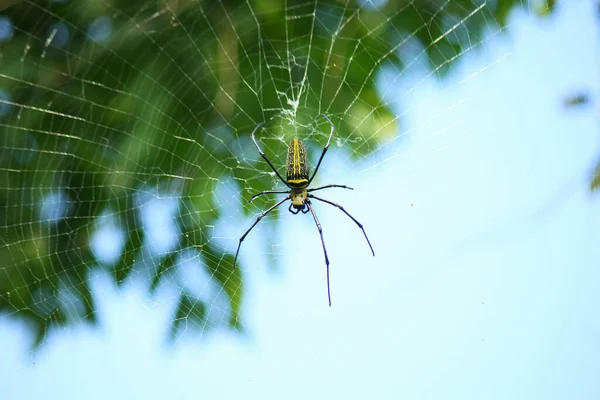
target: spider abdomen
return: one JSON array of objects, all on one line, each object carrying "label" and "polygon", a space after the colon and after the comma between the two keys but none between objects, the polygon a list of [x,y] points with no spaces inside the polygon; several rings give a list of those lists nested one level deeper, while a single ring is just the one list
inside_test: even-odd
[{"label": "spider abdomen", "polygon": [[309,164],[305,145],[301,140],[294,138],[290,143],[288,150],[286,169],[286,178],[289,185],[293,187],[300,187],[298,188],[306,187],[308,183],[309,173]]}]

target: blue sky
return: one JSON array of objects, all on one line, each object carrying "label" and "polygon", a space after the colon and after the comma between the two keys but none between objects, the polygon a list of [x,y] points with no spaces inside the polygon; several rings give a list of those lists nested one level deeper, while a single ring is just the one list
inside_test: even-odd
[{"label": "blue sky", "polygon": [[[319,236],[310,216],[281,215],[276,246],[268,247],[264,235],[274,232],[268,218],[249,235],[240,254],[246,278],[245,338],[226,331],[187,333],[175,345],[165,342],[177,289],[164,288],[149,298],[143,275],[117,290],[108,277],[98,273],[93,281],[101,328],[77,327],[51,335],[38,353],[30,354],[31,336],[22,324],[9,318],[0,318],[0,398],[221,398],[348,398],[467,399],[600,399],[597,372],[600,368],[600,321],[597,317],[600,280],[600,199],[587,191],[590,172],[599,152],[598,102],[581,110],[564,110],[563,98],[583,88],[599,94],[597,10],[591,1],[562,2],[554,17],[542,20],[519,11],[512,14],[509,30],[486,41],[485,45],[465,56],[446,81],[429,78],[417,84],[408,76],[398,82],[397,114],[405,114],[402,127],[409,133],[353,168],[344,153],[332,149],[320,173],[319,183],[347,183],[354,191],[330,190],[322,196],[339,202],[364,225],[377,255],[373,258],[360,230],[337,209],[317,204],[330,257],[333,307],[328,308],[323,257]],[[254,217],[242,217],[237,191],[225,186],[219,192],[226,212],[214,235],[233,251],[242,228],[248,226]],[[268,269],[274,258],[280,269]],[[180,276],[186,284],[197,277]],[[294,241],[303,237],[301,249]]]}]

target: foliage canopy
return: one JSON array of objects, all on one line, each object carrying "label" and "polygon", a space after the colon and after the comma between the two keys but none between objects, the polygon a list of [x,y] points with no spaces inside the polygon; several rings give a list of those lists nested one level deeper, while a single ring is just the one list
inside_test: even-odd
[{"label": "foliage canopy", "polygon": [[[258,122],[270,120],[283,110],[292,110],[294,120],[306,124],[320,112],[328,113],[338,128],[336,135],[344,139],[360,133],[361,129],[397,132],[397,118],[380,98],[375,84],[376,72],[385,62],[402,71],[402,44],[415,39],[429,58],[431,70],[442,76],[458,56],[482,42],[487,24],[505,25],[509,10],[524,1],[500,0],[486,4],[473,0],[390,0],[380,8],[366,7],[362,1],[311,0],[302,2],[256,1],[136,1],[88,2],[18,2],[2,12],[15,26],[11,36],[0,45],[0,86],[11,95],[0,104],[8,111],[0,120],[0,247],[0,311],[29,321],[40,343],[49,328],[82,320],[95,323],[95,308],[89,280],[91,271],[101,267],[89,243],[100,215],[110,210],[125,229],[125,244],[118,262],[109,268],[116,283],[121,284],[130,276],[143,248],[145,233],[139,214],[137,195],[156,187],[178,198],[181,239],[173,250],[159,256],[158,267],[152,270],[151,286],[154,290],[185,248],[194,248],[201,254],[204,265],[227,293],[232,310],[228,324],[232,329],[241,329],[242,280],[241,269],[231,270],[232,256],[213,244],[211,227],[219,216],[212,194],[217,176],[232,176],[239,180],[251,179],[255,170],[239,165],[227,138],[247,136]],[[207,303],[182,290],[173,324],[174,332],[185,319],[200,322],[205,318]],[[59,193],[68,199],[68,216],[49,223],[40,217],[40,206],[48,196]],[[91,36],[94,24],[109,24],[113,33],[106,39]],[[356,148],[356,154],[365,153],[381,139],[376,135],[363,138],[367,144]],[[253,180],[253,192],[269,189],[269,179]],[[68,27],[67,40],[59,44],[60,28]],[[243,190],[244,201],[250,197],[249,187]]]}]

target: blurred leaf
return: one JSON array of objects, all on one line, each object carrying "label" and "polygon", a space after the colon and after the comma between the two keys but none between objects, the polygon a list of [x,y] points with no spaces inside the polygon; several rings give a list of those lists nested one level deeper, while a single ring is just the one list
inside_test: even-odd
[{"label": "blurred leaf", "polygon": [[133,196],[125,196],[117,202],[118,205],[116,209],[126,210],[124,220],[123,229],[126,235],[126,242],[120,260],[114,268],[114,279],[117,284],[122,284],[130,273],[134,265],[137,256],[143,242],[144,234],[143,228],[138,219],[138,210],[135,208]]},{"label": "blurred leaf", "polygon": [[506,26],[509,14],[512,10],[516,4],[519,4],[518,0],[498,0],[497,3],[495,14],[498,24],[502,27]]},{"label": "blurred leaf", "polygon": [[577,93],[577,94],[567,97],[564,101],[565,107],[570,108],[575,108],[590,104],[590,98],[588,94],[586,93]]},{"label": "blurred leaf", "polygon": [[161,279],[175,264],[176,258],[177,260],[178,254],[174,252],[168,255],[159,265],[152,279],[151,284],[151,292],[153,292],[157,289]]},{"label": "blurred leaf", "polygon": [[550,15],[554,9],[556,5],[556,1],[554,0],[546,0],[541,4],[539,4],[536,8],[536,14],[541,17],[546,17]]},{"label": "blurred leaf", "polygon": [[598,162],[597,166],[596,166],[594,174],[590,184],[590,190],[593,191],[597,191],[600,186],[600,162]]},{"label": "blurred leaf", "polygon": [[199,326],[203,326],[206,316],[206,308],[205,304],[190,296],[184,293],[179,296],[179,301],[174,318],[172,322],[170,334],[173,339],[182,329],[187,329],[188,327]]},{"label": "blurred leaf", "polygon": [[206,264],[213,276],[220,282],[229,298],[231,310],[229,326],[237,330],[242,330],[242,321],[240,315],[241,310],[243,289],[242,280],[241,269],[237,268],[233,269],[233,256],[229,255],[225,255],[225,262],[220,261],[222,256],[209,247],[205,247],[203,254]]}]

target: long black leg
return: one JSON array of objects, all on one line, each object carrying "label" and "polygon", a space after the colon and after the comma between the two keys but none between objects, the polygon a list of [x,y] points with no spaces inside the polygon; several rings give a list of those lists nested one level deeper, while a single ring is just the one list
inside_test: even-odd
[{"label": "long black leg", "polygon": [[309,180],[307,185],[310,185],[311,181],[314,179],[326,152],[327,152],[335,127],[329,118],[325,114],[321,114],[319,115],[323,117],[330,123],[331,127],[330,135],[327,143],[323,150],[312,176]]},{"label": "long black leg", "polygon": [[256,220],[248,230],[240,237],[238,246],[234,260],[233,269],[235,269],[237,257],[242,243],[245,238],[253,228],[257,225],[259,221],[274,209],[280,205],[285,201],[291,198],[291,196],[286,196],[286,197],[268,209],[258,216]]},{"label": "long black leg", "polygon": [[329,271],[329,264],[330,264],[327,253],[322,232],[322,228],[313,209],[311,202],[307,199],[306,203],[308,206],[313,217],[319,232],[324,252],[326,266],[327,274],[327,282],[328,294],[329,306],[331,306],[330,282]]},{"label": "long black leg", "polygon": [[367,241],[372,252],[373,256],[375,256],[375,254],[367,235],[364,229],[362,224],[358,221],[343,208],[343,206],[325,199],[320,198],[316,196],[309,194],[308,197],[313,198],[331,205],[338,208],[342,211],[354,221],[363,232],[364,235]]},{"label": "long black leg", "polygon": [[334,184],[331,184],[327,185],[311,189],[308,189],[307,192],[311,192],[323,189],[332,188],[343,188],[351,190],[355,190],[353,188],[345,185]]},{"label": "long black leg", "polygon": [[250,202],[251,202],[256,198],[263,195],[270,194],[286,194],[290,193],[289,189],[288,191],[264,191],[253,195],[249,201]]},{"label": "long black leg", "polygon": [[283,178],[266,156],[265,154],[260,148],[255,138],[255,133],[261,126],[265,124],[265,122],[260,122],[251,133],[251,137],[260,154],[262,157],[268,164],[278,177],[286,186],[290,187],[288,183]]}]

